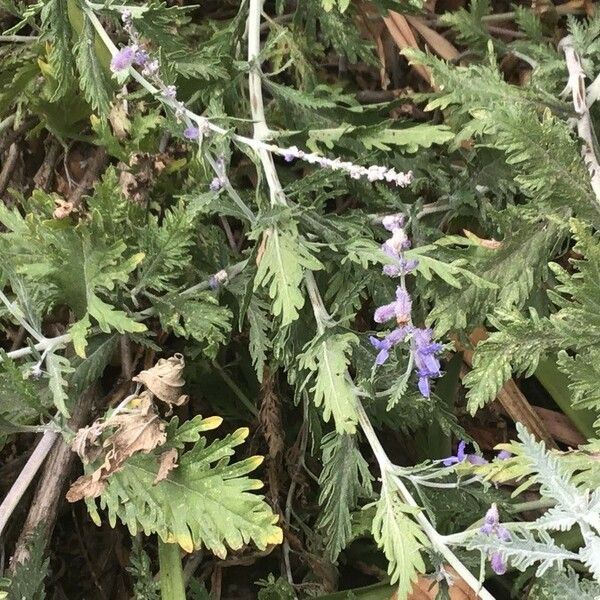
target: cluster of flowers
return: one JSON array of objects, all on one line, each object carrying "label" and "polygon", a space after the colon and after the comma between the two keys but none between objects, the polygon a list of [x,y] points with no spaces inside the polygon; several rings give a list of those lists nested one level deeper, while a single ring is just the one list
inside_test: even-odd
[{"label": "cluster of flowers", "polygon": [[[125,9],[122,13],[123,26],[131,42],[114,54],[111,63],[111,70],[116,73],[125,71],[134,66],[142,67],[141,74],[152,82],[159,91],[161,96],[174,108],[176,116],[187,124],[182,135],[189,140],[199,140],[211,131],[226,133],[223,129],[211,123],[204,117],[196,116],[193,122],[183,103],[177,99],[177,90],[175,86],[165,84],[160,77],[160,64],[158,60],[152,59],[144,49],[139,35],[134,26],[131,12]],[[404,188],[414,180],[412,172],[398,172],[393,168],[376,165],[365,167],[337,159],[331,159],[302,151],[295,146],[284,148],[235,134],[236,140],[256,148],[261,147],[284,158],[288,162],[297,159],[325,168],[344,171],[353,179],[365,178],[370,182],[385,181]],[[210,186],[214,192],[224,185],[223,177],[215,177]]]},{"label": "cluster of flowers", "polygon": [[380,307],[374,312],[374,320],[378,323],[384,323],[392,319],[396,319],[397,327],[382,339],[372,336],[370,338],[371,344],[379,351],[375,363],[380,366],[387,361],[391,349],[401,343],[410,341],[411,362],[414,366],[418,376],[418,389],[425,398],[430,398],[430,380],[441,376],[441,366],[437,356],[442,348],[442,344],[432,341],[433,333],[431,329],[414,327],[411,316],[412,301],[405,285],[405,275],[416,268],[417,261],[404,258],[404,251],[410,248],[410,242],[404,229],[405,219],[403,215],[394,215],[383,218],[383,226],[393,235],[383,244],[382,249],[392,260],[391,264],[385,265],[383,271],[389,277],[400,277],[400,284],[397,288],[395,301]]}]

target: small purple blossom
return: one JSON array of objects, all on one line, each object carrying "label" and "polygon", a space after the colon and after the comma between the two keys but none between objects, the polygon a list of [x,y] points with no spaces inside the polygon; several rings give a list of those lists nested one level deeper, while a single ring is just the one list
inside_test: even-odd
[{"label": "small purple blossom", "polygon": [[505,560],[500,552],[493,552],[490,558],[490,564],[493,571],[498,575],[502,575],[506,573],[507,567]]},{"label": "small purple blossom", "polygon": [[177,94],[177,90],[175,86],[173,85],[167,85],[169,86],[165,86],[161,92],[161,94],[164,98],[169,99],[175,99]]},{"label": "small purple blossom", "polygon": [[[480,532],[488,536],[495,537],[504,542],[510,542],[512,538],[509,531],[500,524],[499,515],[497,506],[494,502],[486,513],[484,520],[484,525],[480,528]],[[490,563],[493,570],[496,574],[501,575],[505,573],[507,566],[501,552],[495,550],[490,557]]]},{"label": "small purple blossom", "polygon": [[127,46],[118,51],[112,58],[110,67],[113,72],[119,72],[128,69],[134,62],[138,48],[134,45],[130,46]]},{"label": "small purple blossom", "polygon": [[500,524],[498,509],[496,503],[493,503],[486,513],[484,520],[484,525],[480,528],[480,532],[490,536],[496,537],[502,541],[507,542],[511,541],[511,536],[508,530]]},{"label": "small purple blossom", "polygon": [[225,184],[225,180],[223,178],[219,177],[214,177],[211,182],[209,186],[210,190],[215,192],[220,190]]},{"label": "small purple blossom", "polygon": [[376,358],[375,364],[379,366],[385,363],[389,357],[390,350],[395,346],[405,341],[411,330],[411,327],[406,326],[404,327],[399,327],[393,330],[385,338],[381,339],[371,336],[369,338],[372,345],[379,351]]},{"label": "small purple blossom", "polygon": [[499,460],[504,460],[508,459],[512,457],[512,453],[506,450],[501,450],[496,457]]},{"label": "small purple blossom", "polygon": [[385,229],[391,232],[393,232],[395,229],[404,227],[405,222],[406,220],[404,214],[395,214],[386,216],[382,220],[382,224]]},{"label": "small purple blossom", "polygon": [[142,75],[148,77],[152,77],[158,73],[160,66],[158,60],[149,60],[144,66],[142,70]]},{"label": "small purple blossom", "polygon": [[145,51],[140,49],[135,52],[134,58],[133,62],[137,65],[139,66],[143,66],[148,62],[150,58],[148,53]]},{"label": "small purple blossom", "polygon": [[469,454],[465,452],[466,446],[466,442],[461,440],[458,445],[456,455],[448,457],[443,460],[443,465],[447,467],[464,462],[465,460],[471,464],[477,465],[486,464],[488,460],[476,454]]},{"label": "small purple blossom", "polygon": [[399,325],[404,325],[409,322],[412,308],[412,302],[408,293],[405,288],[398,286],[396,292],[396,300],[389,304],[377,308],[374,314],[374,320],[378,323],[383,323],[393,318],[395,318]]},{"label": "small purple blossom", "polygon": [[426,328],[416,328],[413,333],[414,349],[414,358],[419,377],[419,389],[424,397],[430,398],[430,391],[429,378],[437,378],[441,376],[441,365],[439,360],[436,355],[442,350],[442,344],[432,341],[433,330]]},{"label": "small purple blossom", "polygon": [[291,162],[295,159],[300,157],[303,153],[296,146],[292,146],[283,150],[283,157],[286,162]]},{"label": "small purple blossom", "polygon": [[183,131],[183,135],[186,139],[191,140],[195,140],[199,139],[200,135],[200,132],[198,128],[194,126],[189,126]]}]

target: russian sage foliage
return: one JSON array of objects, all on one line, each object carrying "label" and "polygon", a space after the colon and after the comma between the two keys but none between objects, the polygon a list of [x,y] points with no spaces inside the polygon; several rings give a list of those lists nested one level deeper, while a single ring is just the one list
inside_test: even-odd
[{"label": "russian sage foliage", "polygon": [[[0,203],[0,443],[4,447],[26,433],[60,434],[78,455],[82,475],[68,488],[68,502],[84,501],[91,521],[118,527],[134,539],[130,569],[135,598],[169,598],[167,579],[179,577],[179,549],[209,561],[258,561],[259,597],[307,597],[332,592],[358,555],[384,567],[400,599],[427,576],[444,590],[460,582],[484,600],[494,598],[483,580],[524,572],[515,585],[532,599],[600,596],[600,470],[597,466],[600,401],[600,190],[593,138],[600,60],[600,20],[567,17],[559,46],[538,12],[518,7],[510,17],[518,29],[510,42],[493,37],[489,1],[478,0],[436,21],[451,30],[454,42],[468,47],[467,59],[448,62],[413,47],[400,59],[429,77],[428,92],[371,104],[359,102],[362,71],[379,73],[381,51],[366,33],[402,13],[430,31],[418,0],[328,0],[227,2],[217,11],[154,0],[127,5],[71,0],[41,0],[35,4],[8,1],[0,83],[0,146],[3,152],[35,139],[47,143],[47,154],[30,177],[26,165]],[[515,377],[549,381],[546,390],[587,443],[569,450],[543,444],[518,422],[511,442],[479,449],[473,416],[499,420],[487,407]],[[29,561],[3,583],[11,597],[43,597],[44,549],[35,538]],[[73,418],[89,393],[100,397],[88,422],[73,427]],[[528,65],[526,80],[515,86],[503,69],[515,57]],[[161,586],[154,583],[152,556],[144,547],[151,535],[159,539]],[[203,581],[191,578],[188,597],[208,597]],[[592,84],[577,104],[576,81]],[[330,56],[343,78],[332,84]],[[275,563],[266,556],[280,556],[281,573],[269,573]]]}]

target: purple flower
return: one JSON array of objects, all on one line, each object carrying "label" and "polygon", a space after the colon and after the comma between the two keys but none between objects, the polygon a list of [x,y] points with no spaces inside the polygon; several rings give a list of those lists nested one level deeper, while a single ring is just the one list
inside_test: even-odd
[{"label": "purple flower", "polygon": [[486,459],[476,454],[469,454],[465,452],[466,442],[461,440],[458,445],[457,452],[456,456],[451,456],[443,460],[444,466],[448,467],[454,464],[462,463],[465,460],[471,464],[478,465],[487,463]]},{"label": "purple flower", "polygon": [[225,180],[223,178],[219,177],[214,177],[209,186],[210,190],[215,192],[220,190],[225,184]]},{"label": "purple flower", "polygon": [[374,314],[374,320],[378,323],[383,323],[395,317],[399,325],[404,325],[410,321],[412,302],[410,297],[405,288],[398,286],[396,292],[396,301],[386,305],[377,308]]},{"label": "purple flower", "polygon": [[456,456],[451,456],[443,460],[444,466],[450,466],[462,462],[465,458],[465,451],[466,443],[461,440],[458,445],[457,452]]},{"label": "purple flower", "polygon": [[389,357],[389,352],[391,348],[406,340],[407,335],[409,334],[411,329],[408,325],[404,327],[400,327],[393,330],[384,339],[380,339],[373,336],[369,338],[372,345],[379,351],[375,363],[377,365],[383,365]]},{"label": "purple flower", "polygon": [[393,233],[394,229],[403,227],[405,223],[405,216],[402,214],[395,214],[393,215],[389,215],[383,218],[382,224],[386,230],[387,230]]},{"label": "purple flower", "polygon": [[493,503],[486,513],[484,520],[484,525],[480,528],[480,532],[490,536],[494,536],[502,541],[507,542],[511,541],[511,536],[508,530],[500,524],[499,518],[499,514],[496,503]]},{"label": "purple flower", "polygon": [[146,63],[141,73],[145,76],[154,76],[158,71],[160,67],[158,60],[151,60]]},{"label": "purple flower", "polygon": [[496,458],[499,460],[505,460],[512,457],[512,453],[506,450],[501,450],[498,454]]},{"label": "purple flower", "polygon": [[507,567],[506,563],[502,556],[501,552],[493,552],[490,558],[490,564],[494,572],[498,575],[502,575],[506,573]]},{"label": "purple flower", "polygon": [[436,354],[440,352],[442,348],[442,344],[436,342],[432,342],[432,337],[433,333],[431,329],[416,328],[413,333],[415,365],[419,375],[419,389],[424,397],[429,398],[430,394],[429,378],[436,378],[441,376],[441,364]]},{"label": "purple flower", "polygon": [[198,128],[194,126],[189,126],[184,130],[183,134],[186,139],[190,140],[195,140],[199,139],[200,133]]},{"label": "purple flower", "polygon": [[112,58],[111,62],[110,67],[113,72],[119,72],[129,68],[133,63],[135,59],[138,50],[136,46],[126,46],[117,52]]},{"label": "purple flower", "polygon": [[170,99],[175,99],[175,98],[177,94],[177,90],[175,86],[173,85],[168,85],[161,91],[161,95],[165,98]]},{"label": "purple flower", "polygon": [[135,53],[133,62],[137,65],[142,66],[144,66],[148,61],[150,57],[149,56],[147,52],[143,50],[137,50]]}]

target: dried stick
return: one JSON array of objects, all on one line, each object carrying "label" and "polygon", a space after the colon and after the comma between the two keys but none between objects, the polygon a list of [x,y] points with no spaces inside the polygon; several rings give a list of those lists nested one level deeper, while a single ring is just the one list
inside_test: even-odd
[{"label": "dried stick", "polygon": [[582,156],[590,174],[591,185],[595,195],[598,209],[600,209],[600,167],[595,153],[596,139],[586,99],[585,75],[582,67],[581,60],[574,47],[572,37],[569,35],[562,39],[558,46],[564,53],[569,76],[567,87],[571,90],[574,108],[578,116],[577,121],[577,129],[579,137],[584,143],[582,150]]},{"label": "dried stick", "polygon": [[16,165],[19,155],[18,146],[14,143],[10,145],[8,153],[2,169],[0,172],[0,194],[3,194],[6,189],[7,188]]},{"label": "dried stick", "polygon": [[0,506],[0,536],[23,495],[28,488],[56,441],[57,435],[56,431],[46,431],[41,438],[34,451],[31,455]]},{"label": "dried stick", "polygon": [[[46,544],[50,541],[63,491],[71,470],[75,456],[70,447],[63,439],[59,439],[53,446],[41,476],[26,520],[17,542],[10,566],[12,572],[17,564],[26,561],[29,555],[27,547],[30,537],[38,527],[42,527],[44,533],[43,538]],[[96,388],[92,387],[84,392],[77,401],[69,425],[72,429],[76,430],[84,426],[87,422],[91,408],[98,395]]]}]

